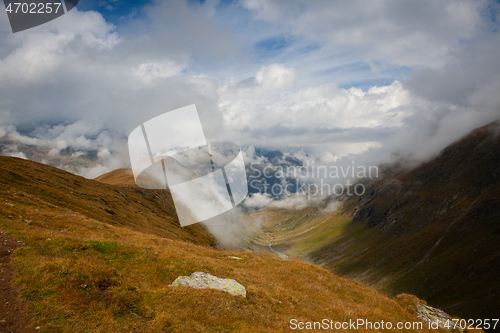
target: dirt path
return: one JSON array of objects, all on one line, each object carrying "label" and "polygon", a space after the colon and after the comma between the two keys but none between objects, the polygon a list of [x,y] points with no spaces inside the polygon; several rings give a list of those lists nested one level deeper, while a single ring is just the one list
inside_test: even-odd
[{"label": "dirt path", "polygon": [[41,332],[32,326],[30,320],[25,316],[24,307],[18,300],[19,291],[12,283],[12,279],[14,275],[15,271],[10,261],[10,255],[15,249],[24,245],[22,242],[6,235],[0,229],[0,333],[28,333]]}]

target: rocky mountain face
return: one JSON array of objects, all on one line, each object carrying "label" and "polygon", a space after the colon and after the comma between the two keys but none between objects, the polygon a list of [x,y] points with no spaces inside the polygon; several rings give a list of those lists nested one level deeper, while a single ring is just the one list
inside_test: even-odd
[{"label": "rocky mountain face", "polygon": [[[283,152],[275,150],[271,151],[257,148],[255,151],[255,156],[262,159],[260,163],[251,163],[246,165],[246,169],[248,184],[248,190],[249,194],[257,193],[266,194],[275,199],[280,199],[284,198],[284,192],[278,195],[271,190],[275,184],[282,186],[284,183],[288,184],[287,189],[290,193],[295,193],[298,189],[295,179],[286,175],[286,171],[289,168],[299,167],[303,165],[302,161],[294,157],[285,155]],[[285,170],[283,175],[280,174],[279,170]]]},{"label": "rocky mountain face", "polygon": [[335,271],[393,294],[404,292],[412,293],[449,312],[467,318],[492,318],[498,315],[500,304],[500,211],[500,135],[498,123],[493,123],[474,131],[467,136],[443,150],[439,156],[410,171],[397,172],[368,186],[365,195],[350,197],[344,204],[343,216],[351,220],[341,236],[309,255],[312,259]]},{"label": "rocky mountain face", "polygon": [[[436,158],[411,171],[398,174],[371,186],[367,194],[362,197],[353,212],[353,222],[360,221],[367,221],[369,227],[378,227],[383,232],[397,235],[418,233],[433,222],[442,218],[462,219],[472,210],[483,223],[488,224],[493,222],[500,212],[492,203],[500,180],[500,137],[496,131],[496,125],[492,124],[475,131],[460,141],[448,147]],[[457,208],[461,208],[458,214],[451,214]]]}]

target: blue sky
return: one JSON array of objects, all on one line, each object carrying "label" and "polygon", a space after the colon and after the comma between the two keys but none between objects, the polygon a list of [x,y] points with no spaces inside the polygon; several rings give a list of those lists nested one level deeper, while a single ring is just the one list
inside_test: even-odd
[{"label": "blue sky", "polygon": [[151,1],[122,0],[118,1],[85,0],[80,0],[77,6],[78,10],[87,11],[91,10],[99,12],[107,22],[112,23],[118,27],[124,23],[129,18],[139,16],[142,10],[145,5],[151,4]]},{"label": "blue sky", "polygon": [[[309,59],[314,62],[315,66],[304,67],[303,74],[307,81],[324,82],[335,81],[338,86],[346,88],[357,87],[365,90],[374,85],[387,85],[397,80],[403,80],[411,74],[414,68],[407,66],[390,66],[373,69],[370,63],[354,55],[349,55],[347,51],[329,53],[322,51],[322,45],[321,41],[294,34],[287,29],[282,28],[275,24],[261,20],[256,20],[250,11],[237,1],[221,1],[212,6],[211,18],[216,26],[229,30],[235,34],[242,43],[241,47],[246,56],[247,67],[267,65],[275,62],[292,63],[298,60]],[[83,0],[78,3],[78,9],[84,11],[98,11],[106,21],[115,25],[118,32],[125,33],[135,33],[130,28],[133,22],[142,21],[146,23],[148,19],[144,9],[156,5],[151,1],[115,1]],[[197,61],[191,65],[191,69],[196,71],[221,70],[220,65],[209,60],[197,57]],[[188,5],[195,10],[206,5],[205,1],[188,0]],[[234,66],[240,68],[242,58]],[[145,31],[140,29],[137,33],[147,33],[147,27]]]},{"label": "blue sky", "polygon": [[[293,33],[293,29],[277,22],[256,18],[253,12],[242,2],[232,0],[207,3],[203,0],[187,0],[188,6],[195,10],[205,7],[210,7],[210,18],[216,26],[231,31],[241,42],[239,46],[246,56],[232,63],[223,62],[224,67],[232,65],[239,69],[245,60],[245,67],[268,65],[275,62],[288,63],[311,61],[315,65],[302,66],[302,75],[307,83],[314,82],[320,83],[332,81],[342,88],[356,87],[366,90],[373,86],[388,85],[396,80],[403,81],[409,77],[414,70],[420,68],[422,64],[401,65],[384,61],[384,59],[369,59],[349,50],[349,48],[334,50],[325,48],[325,42],[302,34]],[[78,9],[82,11],[98,11],[106,21],[116,26],[116,31],[121,33],[142,34],[152,30],[148,23],[149,18],[144,8],[153,8],[158,3],[150,0],[138,1],[127,0],[123,1],[85,0],[79,2]],[[499,1],[485,1],[482,6],[478,6],[481,15],[488,24],[491,32],[498,32]],[[195,71],[224,71],[220,64],[193,54],[194,61],[189,68]],[[298,11],[307,9],[307,1],[295,5]],[[458,43],[468,43],[468,38],[458,39]],[[142,22],[141,26],[136,24]]]}]

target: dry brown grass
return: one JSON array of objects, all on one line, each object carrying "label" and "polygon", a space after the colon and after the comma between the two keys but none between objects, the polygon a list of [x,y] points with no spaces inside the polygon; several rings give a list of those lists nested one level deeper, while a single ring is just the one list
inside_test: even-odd
[{"label": "dry brown grass", "polygon": [[130,168],[122,168],[104,174],[97,177],[93,180],[112,185],[131,185],[135,184],[135,183],[132,171]]},{"label": "dry brown grass", "polygon": [[[416,317],[395,301],[358,283],[341,278],[321,268],[294,261],[283,261],[253,253],[221,251],[206,245],[204,233],[193,234],[172,226],[167,234],[156,231],[157,225],[152,223],[147,231],[147,225],[131,221],[129,225],[113,224],[107,219],[96,218],[101,212],[90,213],[85,211],[83,202],[89,197],[99,200],[102,188],[114,189],[92,181],[85,181],[86,196],[74,201],[69,195],[68,202],[81,204],[75,208],[66,202],[54,203],[54,192],[47,192],[49,196],[41,195],[36,183],[31,186],[11,180],[23,176],[5,168],[1,172],[1,180],[9,185],[0,191],[0,227],[9,234],[22,239],[27,245],[13,253],[13,261],[18,270],[16,281],[33,315],[35,324],[41,326],[41,332],[279,332],[288,331],[289,321],[294,318],[300,321],[320,321],[325,318],[335,321],[363,318],[372,321],[417,321]],[[196,271],[203,271],[219,277],[235,279],[247,288],[247,298],[237,297],[221,291],[192,289],[184,287],[173,288],[168,286],[178,275],[188,275]],[[38,181],[44,183],[48,188],[57,186],[57,177],[47,176],[47,167],[36,165],[38,169]],[[192,238],[200,236],[201,240],[196,245]],[[238,256],[244,260],[234,260],[229,256]],[[73,176],[61,173],[71,181]],[[130,209],[124,205],[123,210]]]},{"label": "dry brown grass", "polygon": [[[41,227],[4,219],[1,226],[26,241],[27,247],[17,250],[13,259],[19,271],[16,281],[21,287],[23,298],[27,300],[35,316],[35,325],[41,325],[44,332],[118,332],[122,331],[233,332],[286,331],[290,319],[295,318],[302,321],[319,321],[326,318],[336,321],[363,318],[373,321],[416,321],[414,317],[393,300],[359,284],[336,276],[321,268],[293,261],[282,261],[249,253],[223,252],[208,247],[148,235],[95,221],[72,216],[69,221],[66,214],[52,214],[50,226]],[[220,291],[167,287],[177,276],[190,274],[196,271],[203,271],[221,277],[234,279],[246,286],[248,298],[235,297]],[[234,260],[228,256],[238,256],[244,260]],[[68,231],[59,230],[63,223]]]}]

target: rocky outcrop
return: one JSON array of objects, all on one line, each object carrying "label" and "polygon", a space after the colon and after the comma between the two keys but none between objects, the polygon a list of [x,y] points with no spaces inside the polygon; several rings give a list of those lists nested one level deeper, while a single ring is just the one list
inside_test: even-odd
[{"label": "rocky outcrop", "polygon": [[230,279],[219,278],[207,273],[201,272],[195,272],[188,276],[179,276],[170,286],[174,287],[183,286],[202,289],[215,289],[225,291],[233,295],[246,297],[246,290],[244,286],[234,280]]},{"label": "rocky outcrop", "polygon": [[[420,303],[418,303],[416,310],[418,318],[428,323],[437,323],[439,327],[444,328],[449,328],[450,324],[451,316],[439,309]],[[453,322],[452,323],[453,326]]]}]

